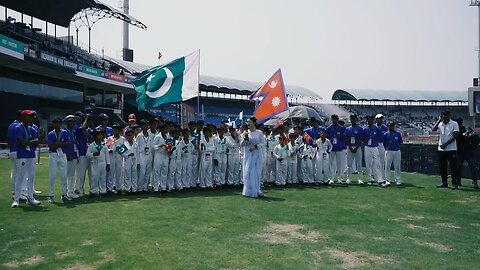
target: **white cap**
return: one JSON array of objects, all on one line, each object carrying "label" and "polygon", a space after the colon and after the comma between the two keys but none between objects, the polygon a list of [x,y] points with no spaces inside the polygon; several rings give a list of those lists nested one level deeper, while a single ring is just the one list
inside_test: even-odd
[{"label": "white cap", "polygon": [[73,115],[68,115],[65,117],[65,121],[72,119],[76,119],[77,117]]},{"label": "white cap", "polygon": [[381,114],[377,114],[375,117],[375,119],[382,118],[383,118],[385,117]]}]

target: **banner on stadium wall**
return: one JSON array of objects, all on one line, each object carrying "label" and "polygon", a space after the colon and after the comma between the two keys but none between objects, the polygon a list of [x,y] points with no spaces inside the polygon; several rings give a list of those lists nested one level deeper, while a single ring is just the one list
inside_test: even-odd
[{"label": "banner on stadium wall", "polygon": [[107,77],[103,74],[106,73],[100,69],[94,68],[95,67],[90,67],[86,65],[80,65],[78,69],[78,70],[87,74],[99,77]]},{"label": "banner on stadium wall", "polygon": [[77,70],[78,68],[78,64],[75,63],[59,57],[42,52],[40,54],[40,59],[45,61],[60,65],[64,67],[65,67]]},{"label": "banner on stadium wall", "polygon": [[21,42],[17,41],[5,36],[1,35],[0,36],[0,46],[18,53],[23,54],[24,52],[24,47],[25,45]]},{"label": "banner on stadium wall", "polygon": [[190,106],[185,103],[181,103],[181,123],[183,128],[187,128],[190,121],[195,121],[195,112],[194,108]]}]

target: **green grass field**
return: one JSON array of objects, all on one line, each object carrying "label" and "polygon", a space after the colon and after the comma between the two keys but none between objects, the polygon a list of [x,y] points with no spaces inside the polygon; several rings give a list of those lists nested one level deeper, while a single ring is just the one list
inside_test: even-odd
[{"label": "green grass field", "polygon": [[[36,166],[36,189],[43,191],[41,207],[30,207],[22,203],[20,208],[11,209],[10,182],[9,178],[10,162],[6,159],[0,159],[0,183],[2,187],[0,199],[0,269],[305,269],[479,269],[480,255],[480,193],[466,187],[459,190],[435,189],[439,178],[409,173],[403,175],[404,186],[387,188],[354,186],[265,188],[266,197],[261,199],[243,198],[239,188],[152,195],[125,196],[89,199],[83,198],[62,204],[56,191],[58,204],[53,205],[46,202],[47,184],[47,159],[42,159],[43,164]],[[463,183],[470,186],[469,180]]]}]

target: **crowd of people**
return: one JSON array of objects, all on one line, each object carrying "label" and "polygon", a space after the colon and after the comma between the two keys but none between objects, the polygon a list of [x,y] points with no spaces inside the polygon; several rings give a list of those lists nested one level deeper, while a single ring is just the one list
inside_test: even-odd
[{"label": "crowd of people", "polygon": [[[169,192],[175,190],[219,188],[226,185],[243,186],[243,195],[249,197],[263,197],[261,187],[268,185],[288,185],[298,183],[321,185],[344,184],[348,185],[355,181],[360,185],[372,185],[376,182],[381,187],[390,187],[392,164],[394,171],[393,175],[396,185],[401,185],[401,152],[402,136],[396,129],[395,122],[384,123],[384,115],[366,115],[366,125],[359,125],[357,114],[350,115],[350,124],[347,128],[337,115],[331,115],[331,125],[320,127],[318,119],[311,117],[307,128],[280,123],[275,127],[259,126],[253,116],[244,125],[230,126],[228,121],[224,121],[218,126],[206,124],[201,120],[189,122],[188,127],[183,129],[177,124],[156,118],[149,120],[143,119],[138,122],[134,114],[128,115],[128,124],[108,126],[109,118],[105,113],[94,118],[92,108],[86,108],[83,112],[79,111],[62,119],[56,118],[51,121],[52,130],[48,133],[46,140],[49,150],[48,175],[48,202],[55,203],[55,182],[58,173],[61,190],[61,199],[69,201],[86,195],[90,197],[155,192]],[[39,145],[38,128],[34,123],[35,110],[17,111],[17,119],[8,127],[8,139],[12,169],[11,179],[13,200],[12,207],[18,207],[21,198],[33,206],[41,203],[34,198],[34,182],[36,149]],[[446,163],[450,162],[454,189],[460,184],[456,153],[459,127],[455,121],[449,119],[450,114],[445,112],[435,125],[434,130],[439,130],[439,158],[443,183],[437,187],[448,187]],[[365,157],[366,178],[363,177],[362,166]],[[85,191],[85,181],[88,177],[89,189]],[[478,187],[474,173],[474,187]],[[472,161],[464,156],[462,160]]]}]

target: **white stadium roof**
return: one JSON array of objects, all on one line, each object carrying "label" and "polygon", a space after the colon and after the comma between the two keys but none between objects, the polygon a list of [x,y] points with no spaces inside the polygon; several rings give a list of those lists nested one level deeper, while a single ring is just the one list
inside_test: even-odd
[{"label": "white stadium roof", "polygon": [[454,91],[410,91],[388,90],[375,90],[353,89],[337,89],[332,96],[332,100],[346,100],[369,101],[413,101],[417,102],[421,101],[432,102],[468,102],[467,90],[461,91],[456,90]]},{"label": "white stadium roof", "polygon": [[[233,79],[224,78],[205,75],[200,75],[200,84],[208,87],[223,88],[233,90],[246,91],[251,92],[255,91],[260,88],[264,84],[261,82],[255,82]],[[289,85],[285,85],[287,94],[289,95],[296,96],[314,97],[315,98],[323,99],[320,95],[309,89],[299,86]],[[151,68],[151,66],[130,62],[117,59],[113,59],[114,62],[125,68],[133,74],[142,72],[147,69]]]}]

